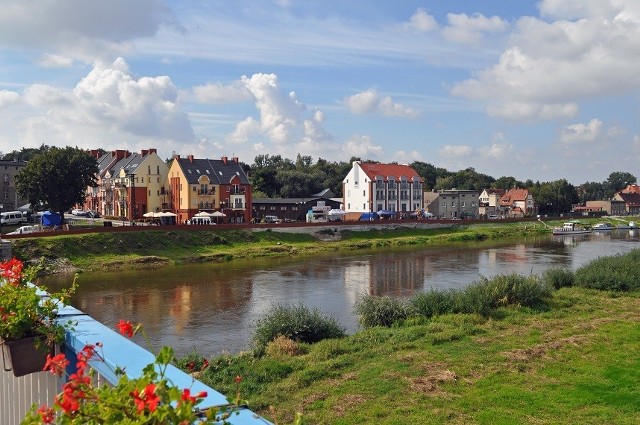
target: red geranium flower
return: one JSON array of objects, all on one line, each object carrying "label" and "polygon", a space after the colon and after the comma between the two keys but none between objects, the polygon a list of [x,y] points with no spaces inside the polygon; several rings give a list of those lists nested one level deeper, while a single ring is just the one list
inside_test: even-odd
[{"label": "red geranium flower", "polygon": [[125,321],[122,319],[117,323],[117,327],[122,335],[126,336],[130,338],[134,336],[134,331],[133,326],[130,321]]},{"label": "red geranium flower", "polygon": [[40,407],[37,412],[40,416],[43,423],[48,424],[53,423],[54,419],[55,419],[54,414],[54,409],[50,408],[45,404],[41,406]]},{"label": "red geranium flower", "polygon": [[61,353],[53,357],[50,356],[50,354],[47,354],[47,358],[46,363],[43,369],[45,371],[49,371],[53,374],[60,376],[64,373],[66,367],[69,363],[64,354]]}]

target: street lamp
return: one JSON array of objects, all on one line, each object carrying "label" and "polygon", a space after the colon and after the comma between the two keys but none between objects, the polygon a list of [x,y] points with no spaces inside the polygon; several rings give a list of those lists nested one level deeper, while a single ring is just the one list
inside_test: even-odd
[{"label": "street lamp", "polygon": [[[0,203],[0,214],[1,216],[4,205],[3,203]],[[0,237],[2,233],[2,227],[0,222]]]}]

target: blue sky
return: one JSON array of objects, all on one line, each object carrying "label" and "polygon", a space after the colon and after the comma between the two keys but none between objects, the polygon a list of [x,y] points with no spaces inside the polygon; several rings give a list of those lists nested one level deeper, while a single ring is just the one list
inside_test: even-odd
[{"label": "blue sky", "polygon": [[47,145],[139,150],[155,147],[164,159],[175,153],[213,158],[235,155],[248,164],[259,154],[279,154],[294,159],[297,154],[345,162],[352,157],[406,163],[419,160],[454,171],[470,167],[497,178],[503,176],[544,181],[566,178],[573,184],[605,180],[612,171],[624,171],[639,176],[640,142],[639,114],[640,4],[637,0],[562,0],[506,1],[502,0],[346,1],[249,0],[188,2],[152,0],[92,2],[80,0],[41,0],[38,5],[18,0],[0,0],[0,151]]}]

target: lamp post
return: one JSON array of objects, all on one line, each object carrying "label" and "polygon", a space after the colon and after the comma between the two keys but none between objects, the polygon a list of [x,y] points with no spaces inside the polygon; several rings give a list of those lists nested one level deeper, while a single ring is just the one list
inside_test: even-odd
[{"label": "lamp post", "polygon": [[[2,203],[0,203],[0,215],[1,215],[3,210],[4,204]],[[2,231],[2,227],[0,222],[0,238],[1,240]]]}]

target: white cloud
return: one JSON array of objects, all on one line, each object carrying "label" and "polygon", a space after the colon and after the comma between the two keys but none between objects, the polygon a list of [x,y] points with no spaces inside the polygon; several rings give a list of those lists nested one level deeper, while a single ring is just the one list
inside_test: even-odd
[{"label": "white cloud", "polygon": [[477,13],[471,16],[464,14],[451,14],[447,14],[448,25],[442,29],[442,34],[445,39],[452,42],[464,44],[475,44],[481,41],[486,33],[497,33],[505,31],[508,27],[508,23],[497,16],[487,17],[481,14]]},{"label": "white cloud", "polygon": [[[123,59],[119,59],[111,64],[97,62],[87,76],[80,81],[72,90],[64,90],[41,84],[35,84],[26,88],[22,96],[24,107],[28,108],[17,122],[12,122],[13,137],[21,141],[21,146],[38,146],[44,143],[52,145],[72,145],[87,148],[116,144],[134,149],[138,146],[149,148],[149,142],[159,149],[166,146],[168,151],[174,150],[175,143],[191,143],[196,140],[187,115],[182,111],[177,89],[167,76],[134,78]],[[16,95],[10,95],[14,102]]]},{"label": "white cloud", "polygon": [[545,20],[532,17],[523,17],[518,20],[508,46],[494,66],[478,72],[470,79],[455,84],[450,92],[454,95],[487,102],[487,111],[490,115],[522,120],[562,118],[577,115],[579,102],[593,97],[627,93],[640,87],[640,75],[637,71],[637,64],[640,59],[640,3],[634,0],[601,0],[593,1],[571,0],[563,1],[549,0],[541,2],[539,6],[542,14],[558,20]]},{"label": "white cloud", "polygon": [[200,86],[193,87],[193,96],[198,102],[215,104],[216,103],[227,103],[245,101],[251,99],[251,94],[240,80],[227,85],[216,83],[212,83]]},{"label": "white cloud", "polygon": [[473,155],[474,150],[471,146],[465,145],[450,145],[446,144],[448,145],[444,145],[438,150],[439,154],[445,157],[457,157],[455,158],[463,157],[467,157]]},{"label": "white cloud", "polygon": [[580,123],[566,126],[562,129],[560,137],[560,142],[566,144],[583,143],[587,143],[595,141],[601,136],[603,128],[603,123],[598,119],[592,119],[586,124]]},{"label": "white cloud", "polygon": [[403,150],[399,150],[394,153],[393,157],[395,158],[396,162],[400,163],[409,164],[415,161],[423,161],[423,156],[418,150],[413,150],[409,152]]},{"label": "white cloud", "polygon": [[69,57],[60,55],[46,54],[39,60],[39,65],[46,68],[64,68],[69,67],[73,65],[73,59]]},{"label": "white cloud", "polygon": [[414,14],[410,18],[409,22],[404,24],[404,28],[415,30],[422,32],[430,31],[438,29],[438,24],[433,16],[429,14],[427,10],[420,8],[418,8]]},{"label": "white cloud", "polygon": [[259,114],[259,120],[249,116],[237,124],[234,131],[226,137],[227,142],[239,144],[253,142],[253,149],[265,149],[271,152],[289,157],[295,152],[317,153],[336,152],[340,149],[335,143],[333,136],[324,129],[323,125],[325,118],[324,113],[318,109],[308,112],[306,105],[299,100],[295,92],[284,93],[280,85],[277,75],[258,73],[250,77],[241,76],[242,91],[233,85],[235,92],[248,97],[253,101]]},{"label": "white cloud", "polygon": [[344,143],[343,151],[346,157],[350,157],[355,156],[364,159],[378,159],[383,150],[381,146],[374,144],[370,136],[366,135],[354,135]]},{"label": "white cloud", "polygon": [[4,90],[0,90],[0,109],[4,108],[5,107],[16,103],[20,101],[20,96],[18,93],[11,91]]},{"label": "white cloud", "polygon": [[397,116],[411,118],[415,118],[420,116],[420,112],[414,109],[393,101],[390,96],[380,97],[375,89],[370,89],[347,97],[344,101],[345,105],[349,108],[352,113],[359,114],[379,113],[388,116]]}]

